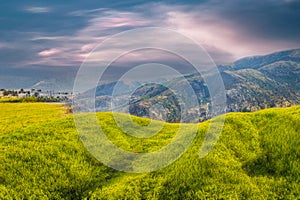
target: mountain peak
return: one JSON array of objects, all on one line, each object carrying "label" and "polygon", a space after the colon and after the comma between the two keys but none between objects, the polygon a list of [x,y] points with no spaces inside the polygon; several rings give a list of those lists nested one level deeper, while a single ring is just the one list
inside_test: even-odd
[{"label": "mountain peak", "polygon": [[259,56],[246,57],[238,60],[236,61],[232,64],[232,68],[236,69],[243,69],[247,68],[258,69],[263,66],[271,64],[278,61],[289,61],[300,62],[300,49],[291,49],[293,50],[289,50],[272,53],[267,55]]}]

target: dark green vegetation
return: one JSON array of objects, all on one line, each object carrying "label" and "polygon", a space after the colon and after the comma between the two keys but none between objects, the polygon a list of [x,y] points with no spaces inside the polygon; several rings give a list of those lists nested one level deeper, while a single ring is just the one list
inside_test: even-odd
[{"label": "dark green vegetation", "polygon": [[16,97],[8,97],[0,98],[0,102],[5,103],[23,103],[41,102],[62,102],[68,100],[65,98],[49,97],[39,97],[31,96],[29,97],[24,97],[20,98]]},{"label": "dark green vegetation", "polygon": [[[255,199],[300,199],[300,106],[290,108],[265,110],[254,113],[233,113],[227,115],[224,129],[216,145],[207,157],[200,159],[199,152],[209,121],[200,124],[198,133],[193,143],[184,155],[171,165],[155,172],[140,174],[131,174],[119,172],[102,165],[87,152],[78,137],[71,114],[66,116],[64,107],[59,104],[43,104],[39,103],[27,104],[1,104],[0,105],[0,163],[0,199],[81,199],[85,198],[98,199],[202,199],[206,198],[215,199],[242,199],[246,198]],[[155,150],[169,143],[176,132],[178,124],[166,124],[163,132],[148,139],[139,139],[128,136],[118,129],[113,120],[111,113],[98,113],[98,119],[108,137],[122,148],[136,152],[146,152]],[[135,122],[141,125],[149,124],[149,120],[140,118],[134,118]]]},{"label": "dark green vegetation", "polygon": [[[33,102],[66,102],[68,99],[67,95],[69,95],[68,93],[64,93],[60,92],[55,94],[57,94],[56,98],[54,95],[55,95],[53,91],[52,92],[48,91],[46,93],[43,91],[39,89],[38,90],[34,89],[26,90],[22,89],[18,90],[12,90],[0,89],[0,102],[14,103]],[[59,96],[62,95],[64,96]]]}]

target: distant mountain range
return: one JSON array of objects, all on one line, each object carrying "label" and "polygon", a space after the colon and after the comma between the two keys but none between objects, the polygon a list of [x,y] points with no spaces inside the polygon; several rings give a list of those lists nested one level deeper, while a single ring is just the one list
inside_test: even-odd
[{"label": "distant mountain range", "polygon": [[[286,107],[300,103],[300,49],[292,50],[274,53],[269,55],[244,58],[237,61],[229,65],[217,66],[223,79],[226,91],[227,103],[227,107],[225,112],[232,112],[243,111],[247,112],[272,107]],[[124,111],[129,110],[129,113],[138,116],[145,116],[170,122],[176,122],[180,121],[180,107],[175,95],[167,88],[161,85],[153,84],[149,84],[138,88],[133,94],[119,94],[116,98],[119,105],[124,105],[124,107],[120,106],[117,111]],[[194,90],[198,98],[200,106],[188,110],[189,117],[181,120],[184,122],[196,122],[206,120],[214,116],[210,108],[210,98],[208,89],[202,77],[198,74],[192,74],[184,76]],[[112,92],[116,82],[99,85],[96,89],[96,107],[97,111],[106,111],[111,109]],[[137,87],[137,82],[119,82],[118,85],[124,88]],[[150,107],[155,104],[160,104],[166,109],[164,113],[160,112],[160,108]],[[182,79],[170,81],[178,87],[182,84]],[[200,118],[195,118],[195,113],[200,111]],[[127,107],[128,99],[131,99]]]}]

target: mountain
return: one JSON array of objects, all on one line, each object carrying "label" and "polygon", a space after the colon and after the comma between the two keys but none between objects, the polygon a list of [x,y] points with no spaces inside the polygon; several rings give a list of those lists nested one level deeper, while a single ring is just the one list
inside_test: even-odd
[{"label": "mountain", "polygon": [[[217,122],[217,118],[198,124],[198,130],[194,139],[183,155],[170,165],[153,172],[136,174],[121,172],[106,166],[93,157],[79,138],[85,140],[84,135],[79,135],[75,125],[73,115],[66,114],[63,105],[57,104],[26,103],[14,104],[0,103],[0,199],[300,199],[300,165],[299,161],[300,153],[299,149],[300,145],[300,106],[285,108],[267,109],[262,111],[250,113],[227,113],[225,124],[218,141],[210,153],[204,159],[198,156],[210,123]],[[142,153],[152,152],[167,146],[178,134],[179,124],[172,124],[155,121],[151,129],[160,130],[157,134],[148,138],[137,138],[130,135],[115,122],[116,116],[125,127],[130,128],[126,114],[97,113],[97,118],[102,129],[109,140],[120,148],[131,152]],[[148,119],[131,116],[133,122],[143,127],[151,121]],[[120,165],[126,164],[133,168],[139,166],[131,164],[130,160],[119,158],[116,163]],[[183,135],[189,135],[192,124],[183,124]],[[151,165],[154,163],[146,159],[146,164]],[[83,119],[89,114],[82,114]],[[111,151],[109,155],[116,156]],[[180,148],[180,144],[175,147]]]},{"label": "mountain", "polygon": [[286,62],[284,61],[300,63],[300,49],[295,49],[293,50],[283,51],[274,53],[267,55],[261,56],[257,56],[244,58],[234,62],[231,66],[230,64],[231,67],[237,70],[240,69],[245,69],[249,68],[254,69],[258,69],[264,66],[269,65],[273,63],[279,62],[281,61]]},{"label": "mountain", "polygon": [[40,81],[35,84],[31,86],[31,88],[38,89],[45,91],[50,91],[54,90],[56,91],[60,91],[61,87],[55,82],[57,81]]},{"label": "mountain", "polygon": [[63,78],[59,79],[47,79],[36,82],[35,84],[30,86],[28,89],[39,89],[43,91],[47,91],[64,92],[71,92],[72,90],[72,84],[69,84],[72,82],[69,77],[64,79]]},{"label": "mountain", "polygon": [[[244,58],[237,61],[227,66],[218,66],[226,90],[227,108],[225,112],[252,111],[273,107],[288,107],[300,103],[300,49],[292,50],[274,53],[269,55]],[[206,120],[216,115],[212,113],[210,108],[211,104],[208,88],[200,74],[192,74],[184,76],[194,90],[199,102],[200,107],[189,108],[188,112],[189,118],[181,119],[180,112],[181,114],[180,106],[176,97],[168,88],[164,88],[160,85],[147,85],[138,87],[133,94],[124,94],[116,99],[124,105],[124,109],[117,110],[123,112],[129,111],[129,113],[138,116],[145,116],[161,120],[162,118],[162,109],[152,108],[155,105],[159,104],[164,107],[165,121],[172,122],[177,122],[181,120],[184,122],[197,122]],[[96,105],[98,111],[111,110],[109,102],[113,99],[111,95],[112,86],[117,83],[110,83],[110,85],[101,85],[97,87],[96,92],[97,96]],[[180,78],[169,82],[174,87],[182,87],[184,81]],[[200,118],[195,118],[196,113],[200,111]],[[101,105],[106,105],[106,107],[101,107]]]}]

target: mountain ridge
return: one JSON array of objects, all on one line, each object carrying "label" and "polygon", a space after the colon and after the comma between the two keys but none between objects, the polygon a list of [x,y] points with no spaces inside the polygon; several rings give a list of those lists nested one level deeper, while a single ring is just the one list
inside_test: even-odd
[{"label": "mountain ridge", "polygon": [[[261,109],[273,107],[288,107],[293,105],[300,104],[300,49],[297,49],[280,52],[276,52],[268,55],[243,58],[227,66],[218,66],[226,91],[227,107],[224,112],[256,111]],[[211,103],[208,88],[204,80],[200,74],[188,74],[181,78],[176,78],[166,83],[174,87],[181,87],[184,83],[183,79],[187,80],[190,85],[194,90],[199,102],[200,107],[195,107],[187,111],[190,117],[181,119],[181,112],[179,104],[175,94],[168,89],[162,89],[162,86],[153,84],[144,85],[140,84],[133,85],[122,81],[117,83],[124,88],[137,87],[133,94],[122,94],[112,97],[112,91],[117,82],[101,85],[95,89],[96,99],[96,111],[107,111],[112,110],[110,101],[115,98],[124,108],[118,108],[120,112],[127,112],[133,115],[140,116],[146,116],[161,120],[161,109],[151,108],[152,105],[159,104],[164,107],[167,122],[195,122],[204,121],[218,114],[211,112]],[[198,112],[200,117],[196,117]]]}]

